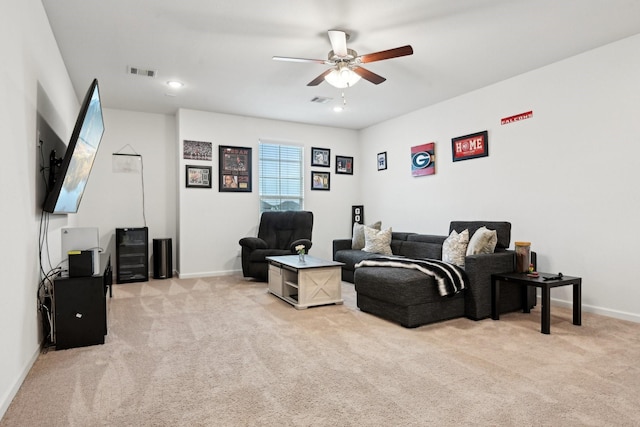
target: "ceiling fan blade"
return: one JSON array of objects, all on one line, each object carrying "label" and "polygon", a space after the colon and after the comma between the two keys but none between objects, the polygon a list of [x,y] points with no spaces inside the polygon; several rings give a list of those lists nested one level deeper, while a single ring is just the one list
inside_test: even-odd
[{"label": "ceiling fan blade", "polygon": [[272,59],[274,60],[292,62],[316,63],[321,64],[331,64],[331,62],[324,60],[317,59],[297,58],[289,57],[273,56]]},{"label": "ceiling fan blade", "polygon": [[413,48],[409,45],[373,53],[362,55],[359,58],[361,63],[367,63],[409,55],[413,55]]},{"label": "ceiling fan blade", "polygon": [[343,57],[347,56],[348,50],[347,52],[346,39],[346,33],[342,31],[336,30],[329,30],[328,34],[334,54],[339,57]]},{"label": "ceiling fan blade", "polygon": [[320,83],[324,81],[324,77],[330,73],[333,69],[328,69],[306,85],[309,86],[316,86],[320,84]]},{"label": "ceiling fan blade", "polygon": [[353,71],[361,77],[377,85],[387,80],[383,77],[379,75],[361,67],[355,67],[354,66]]}]

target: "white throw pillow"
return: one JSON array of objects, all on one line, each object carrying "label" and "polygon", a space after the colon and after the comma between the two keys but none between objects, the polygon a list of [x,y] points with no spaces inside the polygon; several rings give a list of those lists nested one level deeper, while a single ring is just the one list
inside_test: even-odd
[{"label": "white throw pillow", "polygon": [[469,241],[469,231],[466,229],[460,233],[453,230],[447,239],[443,242],[442,257],[443,261],[463,267],[465,266],[465,258]]},{"label": "white throw pillow", "polygon": [[390,245],[392,238],[392,229],[390,228],[381,231],[368,227],[364,227],[365,242],[365,246],[362,251],[373,253],[376,253],[386,255],[393,255]]},{"label": "white throw pillow", "polygon": [[497,244],[497,234],[496,230],[489,230],[484,226],[481,227],[474,233],[469,242],[466,255],[483,254],[488,254],[493,253]]},{"label": "white throw pillow", "polygon": [[[365,246],[365,240],[364,229],[366,226],[364,224],[354,223],[353,228],[352,249],[357,250],[362,250]],[[367,226],[377,230],[381,230],[381,221],[379,221]]]}]

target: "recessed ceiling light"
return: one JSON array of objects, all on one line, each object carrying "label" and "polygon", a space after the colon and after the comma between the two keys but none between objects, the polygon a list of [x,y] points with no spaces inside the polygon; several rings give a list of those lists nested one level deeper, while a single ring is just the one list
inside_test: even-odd
[{"label": "recessed ceiling light", "polygon": [[344,107],[342,106],[335,106],[334,108],[333,106],[333,111],[337,113],[339,113],[344,111]]},{"label": "recessed ceiling light", "polygon": [[185,85],[182,82],[178,81],[168,81],[167,84],[169,86],[172,88],[177,89],[181,88]]}]

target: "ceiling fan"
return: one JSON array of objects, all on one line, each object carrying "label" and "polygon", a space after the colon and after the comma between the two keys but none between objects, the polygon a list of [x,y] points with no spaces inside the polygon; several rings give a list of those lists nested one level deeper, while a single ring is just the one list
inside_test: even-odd
[{"label": "ceiling fan", "polygon": [[309,62],[333,66],[324,72],[307,84],[307,86],[317,86],[324,80],[336,87],[343,88],[352,86],[362,78],[371,82],[377,85],[385,81],[385,78],[362,67],[360,64],[369,63],[413,54],[412,46],[408,45],[392,49],[362,55],[358,55],[356,51],[352,49],[348,49],[346,43],[349,36],[344,31],[338,30],[329,30],[328,35],[333,49],[329,52],[327,60],[298,58],[274,56],[274,60],[294,62]]}]

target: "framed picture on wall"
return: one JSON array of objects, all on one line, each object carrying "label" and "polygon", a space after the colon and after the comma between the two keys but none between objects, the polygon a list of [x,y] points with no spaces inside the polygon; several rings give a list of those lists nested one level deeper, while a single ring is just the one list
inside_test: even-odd
[{"label": "framed picture on wall", "polygon": [[387,169],[387,152],[382,152],[377,154],[377,169],[378,171]]},{"label": "framed picture on wall", "polygon": [[435,143],[429,143],[411,147],[411,170],[412,176],[423,176],[435,174],[435,162],[436,158],[435,153]]},{"label": "framed picture on wall", "polygon": [[211,188],[212,186],[211,180],[212,166],[206,166],[186,165],[186,188]]},{"label": "framed picture on wall", "polygon": [[311,190],[330,190],[330,174],[331,173],[327,172],[311,171],[311,180],[312,184],[311,186]]},{"label": "framed picture on wall", "polygon": [[336,174],[346,174],[353,175],[353,157],[341,156],[336,155]]},{"label": "framed picture on wall", "polygon": [[330,167],[330,149],[322,148],[312,147],[311,152],[311,166]]},{"label": "framed picture on wall", "polygon": [[251,167],[252,155],[252,149],[248,147],[219,146],[219,192],[252,192],[252,171]]},{"label": "framed picture on wall", "polygon": [[454,138],[452,138],[452,157],[454,162],[464,160],[489,156],[488,145],[488,130]]},{"label": "framed picture on wall", "polygon": [[212,143],[210,142],[184,140],[183,145],[183,159],[199,160],[212,161]]}]

